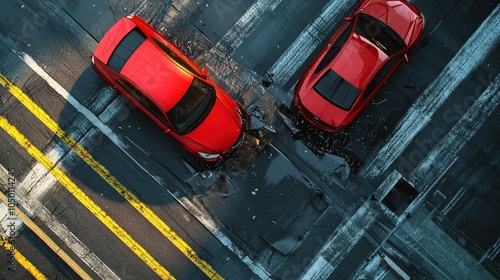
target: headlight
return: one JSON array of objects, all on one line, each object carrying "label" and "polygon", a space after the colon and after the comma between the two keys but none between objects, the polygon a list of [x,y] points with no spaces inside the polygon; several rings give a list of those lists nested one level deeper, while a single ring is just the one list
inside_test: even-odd
[{"label": "headlight", "polygon": [[209,159],[215,159],[221,156],[220,154],[209,154],[201,152],[198,152],[198,153],[202,158]]}]

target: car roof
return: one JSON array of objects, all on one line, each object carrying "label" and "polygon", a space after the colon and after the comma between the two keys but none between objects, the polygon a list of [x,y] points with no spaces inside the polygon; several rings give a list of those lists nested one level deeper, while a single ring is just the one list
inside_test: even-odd
[{"label": "car roof", "polygon": [[140,88],[161,107],[164,112],[169,111],[183,96],[190,86],[193,79],[192,75],[182,69],[164,55],[150,40],[145,40],[132,55],[124,66],[120,73],[136,84]]},{"label": "car roof", "polygon": [[[154,101],[159,105],[164,112],[169,111],[180,99],[188,89],[193,79],[193,75],[184,70],[166,56],[152,41],[147,35],[154,36],[148,33],[151,32],[137,24],[130,17],[124,17],[111,27],[101,40],[93,55],[132,82],[150,97]],[[134,33],[138,33],[144,36],[143,41],[139,41],[139,36],[128,36]],[[121,51],[126,58],[123,58],[116,54]],[[133,45],[132,49],[129,45]]]},{"label": "car roof", "polygon": [[334,70],[339,75],[358,89],[362,90],[371,79],[373,75],[384,61],[388,58],[386,54],[366,39],[354,32],[353,32],[350,37],[346,42],[344,46],[335,59],[330,69]]}]

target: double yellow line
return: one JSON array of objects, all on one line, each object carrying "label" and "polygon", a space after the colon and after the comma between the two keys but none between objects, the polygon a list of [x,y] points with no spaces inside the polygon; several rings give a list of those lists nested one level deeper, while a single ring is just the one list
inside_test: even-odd
[{"label": "double yellow line", "polygon": [[45,275],[44,275],[28,260],[10,243],[7,241],[3,235],[0,235],[0,247],[5,247],[8,251],[12,251],[14,256],[15,256],[16,261],[20,264],[32,275],[34,279],[39,280],[45,280],[47,279]]},{"label": "double yellow line", "polygon": [[[62,129],[48,114],[33,101],[18,87],[8,80],[5,76],[0,73],[0,84],[7,89],[14,96],[43,123],[48,128],[62,140],[84,161],[124,198],[144,217],[164,235],[175,246],[202,271],[211,279],[223,279],[214,268],[210,266],[207,262],[200,258],[196,252],[179,236],[166,224],[145,204],[124,186],[79,143]],[[127,233],[81,190],[59,169],[22,134],[4,118],[0,116],[0,126],[10,135],[52,174],[55,178],[104,224],[147,264],[161,277],[165,279],[171,279],[174,277],[164,268]]]}]

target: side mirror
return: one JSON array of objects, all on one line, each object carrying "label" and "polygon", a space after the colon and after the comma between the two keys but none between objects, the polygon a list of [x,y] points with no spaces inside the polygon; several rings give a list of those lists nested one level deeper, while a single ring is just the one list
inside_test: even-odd
[{"label": "side mirror", "polygon": [[202,72],[204,77],[208,77],[208,69],[205,65],[205,67],[203,67]]},{"label": "side mirror", "polygon": [[409,59],[407,54],[404,54],[404,59],[406,62],[407,64],[409,61]]},{"label": "side mirror", "polygon": [[346,21],[352,21],[353,17],[352,16],[348,16],[343,19]]}]

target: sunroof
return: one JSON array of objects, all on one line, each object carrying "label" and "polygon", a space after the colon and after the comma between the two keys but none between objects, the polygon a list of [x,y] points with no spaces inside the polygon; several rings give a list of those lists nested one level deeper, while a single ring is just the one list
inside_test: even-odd
[{"label": "sunroof", "polygon": [[329,70],[315,85],[314,88],[320,95],[326,99],[331,103],[345,110],[349,110],[357,98],[360,92],[360,90],[355,87],[347,81],[341,77],[333,70]]},{"label": "sunroof", "polygon": [[127,61],[139,46],[146,40],[146,36],[138,29],[140,28],[135,28],[131,31],[122,39],[113,52],[108,62],[108,66],[116,72],[120,72]]}]

